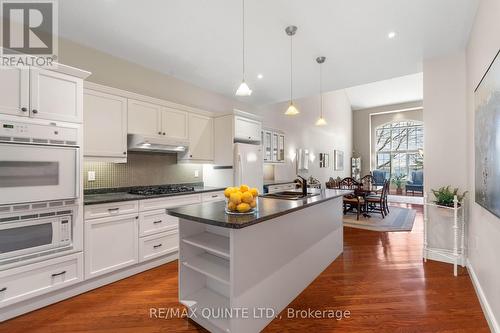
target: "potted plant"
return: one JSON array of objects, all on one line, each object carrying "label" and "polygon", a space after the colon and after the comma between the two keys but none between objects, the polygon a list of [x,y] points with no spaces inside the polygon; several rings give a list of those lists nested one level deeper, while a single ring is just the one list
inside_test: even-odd
[{"label": "potted plant", "polygon": [[436,190],[433,189],[431,190],[434,195],[436,199],[434,202],[439,206],[452,207],[454,206],[454,200],[455,194],[457,197],[458,202],[459,200],[458,206],[460,206],[462,201],[465,196],[467,192],[466,190],[462,195],[458,193],[459,189],[455,188],[452,192],[449,185],[444,187],[442,187]]},{"label": "potted plant", "polygon": [[403,191],[403,185],[407,182],[405,181],[406,175],[402,174],[400,175],[399,175],[392,177],[392,182],[396,187],[396,194],[398,195],[402,195]]}]

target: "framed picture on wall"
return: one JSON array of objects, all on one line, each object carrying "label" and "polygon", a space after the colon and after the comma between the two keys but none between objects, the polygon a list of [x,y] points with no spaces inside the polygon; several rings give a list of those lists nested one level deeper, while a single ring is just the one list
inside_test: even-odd
[{"label": "framed picture on wall", "polygon": [[344,152],[339,150],[334,150],[334,170],[337,171],[343,171],[344,169]]},{"label": "framed picture on wall", "polygon": [[498,154],[500,138],[500,49],[483,77],[475,91],[474,99],[475,105],[475,133],[474,137],[475,149],[475,201],[484,208],[500,218],[500,154]]}]

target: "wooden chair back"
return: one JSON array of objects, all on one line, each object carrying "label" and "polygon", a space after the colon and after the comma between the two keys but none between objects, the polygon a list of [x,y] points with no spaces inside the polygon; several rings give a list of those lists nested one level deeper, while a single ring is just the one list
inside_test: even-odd
[{"label": "wooden chair back", "polygon": [[369,174],[370,175],[364,175],[366,176],[362,177],[360,181],[361,185],[362,186],[366,188],[371,188],[371,187],[373,183],[373,176]]},{"label": "wooden chair back", "polygon": [[360,184],[350,177],[346,177],[340,181],[339,186],[340,189],[355,189],[359,188]]}]

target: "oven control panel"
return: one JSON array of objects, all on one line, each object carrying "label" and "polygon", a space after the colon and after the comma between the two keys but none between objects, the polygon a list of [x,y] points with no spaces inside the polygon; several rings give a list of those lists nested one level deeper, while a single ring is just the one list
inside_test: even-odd
[{"label": "oven control panel", "polygon": [[20,142],[46,144],[54,144],[77,145],[78,139],[78,128],[74,127],[67,127],[54,123],[40,124],[0,119],[0,141],[15,142]]},{"label": "oven control panel", "polygon": [[71,239],[71,218],[69,217],[65,217],[60,219],[60,242],[62,243],[69,242]]}]

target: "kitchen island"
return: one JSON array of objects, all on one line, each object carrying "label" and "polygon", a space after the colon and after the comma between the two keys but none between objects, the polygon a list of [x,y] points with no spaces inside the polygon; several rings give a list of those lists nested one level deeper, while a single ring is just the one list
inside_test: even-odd
[{"label": "kitchen island", "polygon": [[189,308],[190,318],[212,332],[259,332],[268,324],[332,262],[343,252],[342,196],[352,192],[343,190],[317,190],[313,196],[296,200],[286,200],[262,197],[258,198],[258,212],[253,215],[234,216],[225,213],[225,202],[219,202],[191,205],[168,210],[169,214],[179,218],[179,301]]}]

